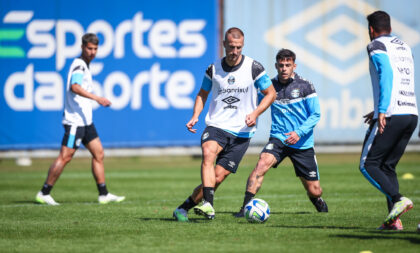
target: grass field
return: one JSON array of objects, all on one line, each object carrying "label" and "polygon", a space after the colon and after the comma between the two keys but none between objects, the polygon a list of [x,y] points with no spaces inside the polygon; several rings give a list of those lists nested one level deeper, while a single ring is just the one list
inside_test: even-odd
[{"label": "grass field", "polygon": [[[190,213],[190,223],[176,223],[172,217],[172,212],[191,192],[200,181],[200,160],[189,157],[155,157],[105,158],[108,190],[116,194],[126,195],[127,200],[119,204],[97,205],[97,189],[90,172],[90,159],[75,158],[65,170],[51,193],[60,206],[44,206],[33,203],[34,197],[44,181],[51,159],[35,159],[30,167],[17,167],[14,160],[0,160],[0,252],[359,252],[363,251],[380,252],[420,252],[420,234],[415,231],[420,220],[420,153],[406,153],[398,167],[401,192],[413,200],[415,208],[402,216],[404,231],[395,232],[391,231],[380,232],[376,230],[387,214],[385,197],[369,184],[358,170],[359,154],[319,154],[318,159],[324,196],[329,206],[329,213],[318,214],[307,198],[300,181],[295,177],[290,161],[286,161],[276,169],[269,172],[258,195],[269,203],[272,214],[265,224],[252,224],[243,219],[233,218],[232,213],[238,211],[242,202],[246,179],[258,159],[257,155],[248,155],[243,160],[237,174],[229,177],[215,194],[216,220],[209,221]],[[410,172],[416,177],[411,180],[402,180],[400,175]]]}]

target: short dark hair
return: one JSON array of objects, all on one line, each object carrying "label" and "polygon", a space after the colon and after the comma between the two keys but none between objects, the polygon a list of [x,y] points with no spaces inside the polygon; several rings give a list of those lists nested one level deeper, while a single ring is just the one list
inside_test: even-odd
[{"label": "short dark hair", "polygon": [[244,37],[244,34],[242,30],[236,27],[232,27],[228,29],[225,34],[225,40],[227,40],[228,33],[229,34],[230,34],[235,38]]},{"label": "short dark hair", "polygon": [[383,11],[375,11],[367,16],[368,24],[368,25],[372,27],[375,32],[388,32],[388,34],[391,30],[391,22],[389,14]]},{"label": "short dark hair", "polygon": [[82,45],[87,45],[89,43],[93,43],[91,44],[97,45],[99,44],[99,40],[97,36],[96,35],[96,34],[91,33],[87,33],[82,36]]},{"label": "short dark hair", "polygon": [[292,59],[294,63],[296,59],[296,54],[292,51],[288,49],[284,49],[279,50],[276,56],[276,62],[278,62],[279,60],[288,59]]}]

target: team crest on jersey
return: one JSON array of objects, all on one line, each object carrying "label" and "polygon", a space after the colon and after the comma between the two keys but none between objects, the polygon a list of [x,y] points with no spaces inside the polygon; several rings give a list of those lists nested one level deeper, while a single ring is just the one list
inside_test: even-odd
[{"label": "team crest on jersey", "polygon": [[207,132],[205,132],[202,137],[202,140],[204,140],[208,138],[209,137],[209,133]]},{"label": "team crest on jersey", "polygon": [[300,94],[300,90],[298,89],[293,89],[291,92],[291,96],[294,98],[298,98]]},{"label": "team crest on jersey", "polygon": [[228,84],[231,85],[235,83],[235,77],[231,75],[228,77]]},{"label": "team crest on jersey", "polygon": [[273,148],[273,143],[270,143],[266,145],[266,149],[268,150],[272,150]]}]

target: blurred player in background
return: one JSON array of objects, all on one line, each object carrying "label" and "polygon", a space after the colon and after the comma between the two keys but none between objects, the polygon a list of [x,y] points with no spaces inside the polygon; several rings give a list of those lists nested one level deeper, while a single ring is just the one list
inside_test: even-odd
[{"label": "blurred player in background", "polygon": [[287,49],[282,49],[277,53],[275,67],[279,75],[271,80],[277,93],[276,101],[271,105],[271,115],[272,123],[269,141],[262,151],[258,162],[255,168],[251,173],[248,179],[243,204],[240,211],[234,215],[237,217],[244,217],[243,211],[245,206],[256,194],[262,185],[264,176],[271,167],[275,168],[288,156],[291,160],[295,170],[296,176],[300,178],[309,198],[318,212],[328,212],[328,208],[326,202],[321,198],[322,192],[319,179],[319,173],[314,150],[313,148],[314,144],[313,129],[320,119],[320,107],[318,98],[315,90],[313,84],[307,81],[294,72],[297,66],[295,62],[296,58],[295,53]]},{"label": "blurred player in background", "polygon": [[[244,42],[244,34],[239,28],[229,28],[225,34],[223,45],[225,49],[226,56],[210,65],[206,71],[201,88],[196,98],[192,117],[186,125],[189,131],[195,133],[194,125],[198,122],[199,115],[202,111],[210,92],[212,93],[209,109],[206,118],[206,128],[201,137],[202,157],[201,174],[202,184],[196,187],[192,194],[173,213],[174,218],[179,221],[188,221],[187,212],[203,199],[202,204],[194,208],[195,213],[204,216],[209,219],[214,219],[215,213],[213,205],[214,192],[230,173],[235,173],[241,160],[247,149],[251,138],[256,130],[257,117],[269,107],[275,98],[275,91],[270,80],[261,64],[254,60],[242,54]],[[265,95],[262,101],[258,104],[257,89]]]},{"label": "blurred player in background", "polygon": [[99,41],[95,34],[87,33],[82,38],[82,53],[80,57],[75,59],[71,65],[68,76],[63,119],[63,124],[65,131],[60,152],[54,163],[50,166],[47,178],[41,190],[36,196],[36,202],[43,204],[54,205],[60,205],[50,196],[50,191],[59,177],[67,163],[69,163],[82,142],[92,155],[92,172],[97,184],[99,195],[98,199],[99,203],[104,204],[111,202],[122,202],[126,197],[117,196],[108,192],[105,183],[104,160],[104,151],[100,140],[92,120],[92,99],[103,106],[107,107],[111,105],[110,101],[104,97],[100,97],[92,93],[92,77],[89,68],[89,64],[95,57],[97,52]]},{"label": "blurred player in background", "polygon": [[411,200],[403,196],[399,191],[399,185],[396,173],[396,166],[403,154],[411,136],[417,125],[418,113],[414,88],[414,64],[410,46],[391,34],[391,24],[390,17],[386,12],[377,11],[367,16],[369,33],[371,42],[367,47],[370,64],[370,71],[374,100],[374,111],[364,116],[370,125],[365,137],[360,162],[360,170],[370,183],[386,195],[389,214],[379,229],[403,230],[403,226],[400,219],[400,215],[412,208],[413,204]]}]

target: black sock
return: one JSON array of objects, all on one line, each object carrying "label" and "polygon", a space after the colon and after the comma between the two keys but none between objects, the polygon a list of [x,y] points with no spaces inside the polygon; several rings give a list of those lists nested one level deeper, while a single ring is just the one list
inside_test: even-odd
[{"label": "black sock", "polygon": [[108,189],[107,191],[106,184],[104,183],[100,183],[102,184],[97,184],[98,192],[99,190],[99,195],[107,195],[108,193]]},{"label": "black sock", "polygon": [[187,211],[194,207],[196,205],[197,205],[191,197],[190,195],[178,208],[181,209],[183,209]]},{"label": "black sock", "polygon": [[46,183],[45,182],[41,190],[41,191],[43,194],[44,195],[49,195],[51,190],[52,190],[52,188],[53,186]]},{"label": "black sock", "polygon": [[208,202],[213,206],[214,191],[214,187],[203,187],[203,194],[204,200]]},{"label": "black sock", "polygon": [[315,205],[318,199],[318,198],[309,197],[312,203]]},{"label": "black sock", "polygon": [[392,197],[392,201],[394,204],[399,201],[400,201],[400,198],[403,197],[402,195],[398,193],[397,195],[393,196]]},{"label": "black sock", "polygon": [[242,208],[244,208],[246,204],[247,204],[252,200],[250,199],[254,198],[255,194],[252,193],[248,191],[246,191],[245,194]]}]

